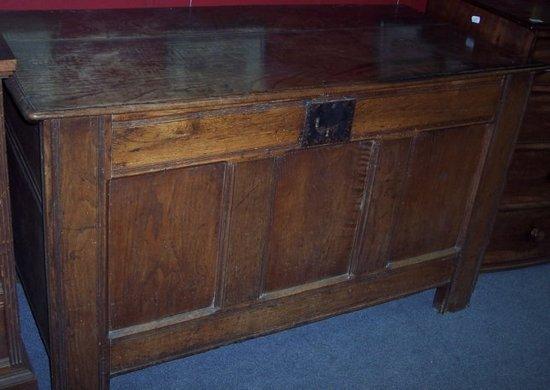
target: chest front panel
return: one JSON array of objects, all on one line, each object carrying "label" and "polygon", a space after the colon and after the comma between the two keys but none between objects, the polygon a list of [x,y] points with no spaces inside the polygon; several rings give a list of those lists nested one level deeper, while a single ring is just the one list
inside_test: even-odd
[{"label": "chest front panel", "polygon": [[268,155],[203,163],[136,175],[113,178],[109,185],[109,251],[108,262],[110,327],[115,334],[126,334],[210,315],[241,305],[270,305],[278,299],[339,284],[353,283],[356,278],[366,275],[391,273],[393,269],[454,257],[460,250],[462,235],[482,164],[489,126],[480,124],[422,131],[409,131],[357,141],[281,151]]}]

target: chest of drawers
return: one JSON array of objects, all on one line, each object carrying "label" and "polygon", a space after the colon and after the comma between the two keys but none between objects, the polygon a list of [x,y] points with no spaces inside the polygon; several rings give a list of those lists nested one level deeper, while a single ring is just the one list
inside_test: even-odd
[{"label": "chest of drawers", "polygon": [[[482,268],[486,271],[534,264],[550,260],[550,78],[550,71],[536,74],[516,147],[494,230]],[[518,55],[538,61],[550,63],[550,4],[543,0],[431,0],[427,10],[434,18],[454,23],[461,30],[489,41],[505,49]],[[471,22],[477,17],[478,23]]]},{"label": "chest of drawers", "polygon": [[7,86],[7,119],[10,124],[15,186],[16,250],[19,269],[50,355],[55,388],[106,388],[111,375],[393,299],[422,290],[437,288],[435,303],[441,311],[457,311],[467,306],[495,214],[534,71],[541,66],[503,54],[482,42],[469,41],[445,24],[433,23],[406,7],[279,7],[31,13],[0,14],[0,27],[22,66]]},{"label": "chest of drawers", "polygon": [[[1,103],[0,106],[0,388],[21,389],[36,389],[35,378],[29,368],[24,347],[21,340],[19,325],[19,319],[16,289],[16,278],[12,236],[10,204],[9,181],[6,150],[6,138],[4,126],[4,116]],[[0,36],[0,80],[8,77],[14,72],[16,62],[10,50]]]}]

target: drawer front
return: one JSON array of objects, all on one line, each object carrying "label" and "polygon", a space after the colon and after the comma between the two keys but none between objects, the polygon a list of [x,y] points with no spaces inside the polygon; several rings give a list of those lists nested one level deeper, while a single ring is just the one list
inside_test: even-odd
[{"label": "drawer front", "polygon": [[[538,61],[550,64],[550,38],[538,38],[535,45],[534,49],[532,53],[532,60]],[[535,89],[538,87],[550,87],[550,71],[540,72],[535,78],[533,86],[534,85]]]},{"label": "drawer front", "polygon": [[507,205],[550,203],[550,148],[541,150],[531,149],[517,149],[514,154],[508,174],[507,182],[503,196],[502,204]]},{"label": "drawer front", "polygon": [[[168,166],[184,166],[199,163],[244,159],[264,156],[301,147],[300,137],[305,125],[307,101],[292,102],[250,107],[244,107],[197,113],[174,114],[153,118],[113,117],[112,152],[112,176],[123,176],[127,173],[160,170]],[[351,129],[351,139],[358,140],[374,137],[383,134],[407,131],[414,131],[491,121],[494,116],[500,95],[501,78],[418,85],[399,89],[388,89],[383,91],[356,93],[352,96],[329,97],[325,100],[354,99],[356,103]]]},{"label": "drawer front", "polygon": [[532,58],[535,60],[543,62],[550,63],[550,38],[539,38],[536,42],[535,47],[533,51]]},{"label": "drawer front", "polygon": [[485,257],[484,266],[488,266],[524,260],[526,261],[541,258],[550,257],[550,208],[536,208],[534,209],[512,210],[499,212],[494,228],[492,237]]},{"label": "drawer front", "polygon": [[536,75],[533,82],[533,89],[536,90],[544,90],[548,91],[550,88],[550,71],[546,70],[536,74]]},{"label": "drawer front", "polygon": [[[523,143],[527,143],[550,142],[550,82],[548,89],[543,89],[534,87],[528,101],[523,123],[518,142]],[[540,78],[540,74],[536,77]],[[545,73],[550,75],[550,72]]]}]

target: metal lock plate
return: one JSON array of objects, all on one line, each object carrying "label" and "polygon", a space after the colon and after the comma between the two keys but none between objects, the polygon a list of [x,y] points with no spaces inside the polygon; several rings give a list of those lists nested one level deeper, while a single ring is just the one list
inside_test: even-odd
[{"label": "metal lock plate", "polygon": [[303,147],[309,146],[343,142],[347,141],[350,139],[355,107],[355,99],[342,99],[331,101],[311,101],[306,103],[306,118],[305,125],[300,137],[300,142]]}]

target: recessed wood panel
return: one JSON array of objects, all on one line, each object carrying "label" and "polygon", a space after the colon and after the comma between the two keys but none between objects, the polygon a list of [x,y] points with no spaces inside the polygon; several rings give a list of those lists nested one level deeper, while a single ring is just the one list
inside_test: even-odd
[{"label": "recessed wood panel", "polygon": [[388,261],[388,254],[392,230],[396,216],[396,212],[407,171],[408,158],[413,138],[403,138],[394,140],[382,141],[378,146],[378,158],[370,200],[367,206],[367,218],[365,228],[363,232],[363,245],[359,253],[355,273],[360,274],[378,271],[384,269]]},{"label": "recessed wood panel", "polygon": [[289,153],[276,161],[276,179],[272,222],[269,240],[269,252],[266,270],[264,291],[271,291],[299,285],[338,275],[344,274],[348,272],[352,247],[359,216],[360,205],[364,195],[365,182],[372,143],[367,142],[325,147]]},{"label": "recessed wood panel", "polygon": [[470,127],[436,131],[419,134],[413,141],[407,176],[402,194],[392,239],[391,261],[395,261],[434,252],[455,246],[467,212],[467,206],[472,195],[484,149],[485,126]]},{"label": "recessed wood panel", "polygon": [[213,302],[216,286],[216,277],[218,257],[224,172],[224,163],[168,171],[113,180],[110,187],[109,254],[109,279],[110,325],[113,329],[139,324],[169,316],[211,306]]},{"label": "recessed wood panel", "polygon": [[[21,153],[21,149],[15,147],[12,137],[8,136],[9,145],[8,154],[12,220],[19,222],[13,224],[13,234],[14,252],[20,277],[20,282],[24,287],[30,304],[33,309],[33,313],[46,348],[49,349],[49,332],[47,278],[47,269],[44,260],[44,240],[43,209],[31,177],[30,171],[24,168],[26,159]],[[40,161],[39,150],[37,156]],[[38,193],[42,193],[41,187]]]},{"label": "recessed wood panel", "polygon": [[267,245],[267,236],[272,206],[272,197],[274,182],[274,170],[275,162],[273,158],[245,162],[235,165],[233,193],[230,211],[229,226],[229,243],[224,284],[224,306],[228,306],[254,300],[259,297],[261,267]]}]

